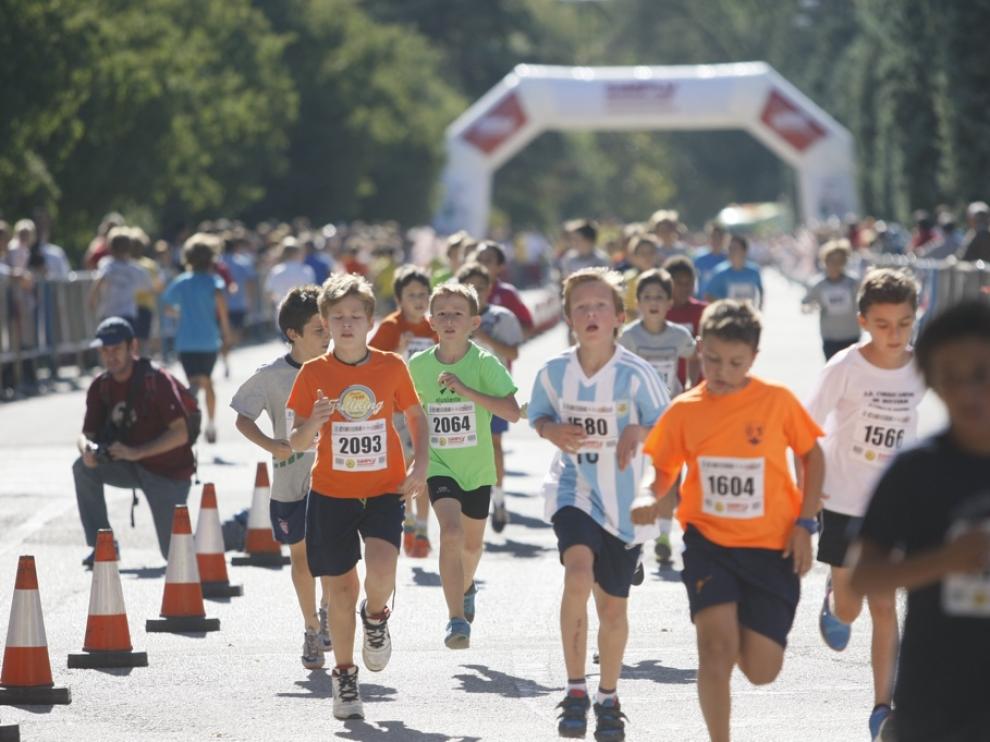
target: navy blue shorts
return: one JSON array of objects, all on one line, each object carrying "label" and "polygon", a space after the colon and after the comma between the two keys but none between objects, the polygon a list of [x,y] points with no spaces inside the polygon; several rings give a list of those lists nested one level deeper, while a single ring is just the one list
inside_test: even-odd
[{"label": "navy blue shorts", "polygon": [[427,479],[430,501],[434,503],[438,500],[446,498],[456,499],[461,505],[462,514],[469,518],[479,520],[486,520],[489,514],[491,491],[491,485],[485,485],[469,491],[464,490],[453,478],[444,476],[434,476]]},{"label": "navy blue shorts", "polygon": [[235,329],[243,329],[245,326],[247,311],[245,310],[228,310],[228,321],[231,327]]},{"label": "navy blue shorts", "polygon": [[188,380],[195,376],[211,376],[217,357],[217,353],[205,352],[179,352],[179,359]]},{"label": "navy blue shorts", "polygon": [[398,494],[385,494],[366,499],[329,497],[310,490],[306,513],[306,553],[311,573],[315,576],[339,576],[348,573],[361,560],[361,540],[376,538],[389,542],[398,550],[401,544],[404,507],[403,499]]},{"label": "navy blue shorts", "polygon": [[558,540],[558,546],[561,562],[567,549],[576,545],[586,545],[594,555],[594,580],[604,592],[615,597],[628,598],[630,588],[641,550],[641,546],[628,544],[604,529],[589,515],[575,507],[567,506],[557,511],[552,518],[553,528]]},{"label": "navy blue shorts", "polygon": [[509,423],[504,419],[493,415],[491,422],[491,432],[495,435],[501,435],[508,431],[509,427]]},{"label": "navy blue shorts", "polygon": [[707,539],[693,526],[689,526],[684,535],[684,546],[682,579],[687,589],[692,621],[701,610],[723,604],[736,602],[739,624],[766,637],[785,647],[800,597],[800,578],[793,570],[793,559],[783,559],[781,550],[723,547]]},{"label": "navy blue shorts", "polygon": [[150,336],[153,313],[151,309],[146,307],[138,307],[136,319],[133,324],[136,337],[140,340],[147,340]]},{"label": "navy blue shorts", "polygon": [[302,499],[292,502],[270,501],[270,515],[274,539],[280,543],[288,545],[296,544],[305,538],[307,496]]}]

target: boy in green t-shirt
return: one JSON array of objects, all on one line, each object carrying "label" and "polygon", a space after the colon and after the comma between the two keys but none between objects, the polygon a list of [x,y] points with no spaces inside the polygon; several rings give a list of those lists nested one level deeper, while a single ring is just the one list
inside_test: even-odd
[{"label": "boy in green t-shirt", "polygon": [[472,286],[447,283],[437,287],[430,298],[430,323],[439,337],[438,345],[419,353],[409,361],[409,369],[422,404],[428,415],[430,442],[428,489],[441,530],[439,562],[440,574],[450,618],[446,628],[445,645],[453,650],[469,647],[475,596],[474,576],[482,553],[484,532],[490,504],[491,486],[497,481],[490,421],[493,414],[515,423],[520,415],[512,378],[499,360],[473,343],[468,337],[480,324],[478,298]]}]

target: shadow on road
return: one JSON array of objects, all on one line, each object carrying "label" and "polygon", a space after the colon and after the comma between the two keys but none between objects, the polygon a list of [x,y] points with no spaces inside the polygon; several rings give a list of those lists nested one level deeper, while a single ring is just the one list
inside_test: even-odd
[{"label": "shadow on road", "polygon": [[300,681],[295,681],[294,685],[307,690],[307,692],[285,692],[276,694],[277,697],[294,698],[317,698],[328,699],[332,698],[331,679],[328,671],[324,669],[310,671],[308,679]]},{"label": "shadow on road", "polygon": [[442,585],[439,573],[428,571],[418,566],[412,568],[412,577],[415,585],[425,587],[441,587]]},{"label": "shadow on road", "polygon": [[480,737],[451,737],[447,734],[423,732],[406,727],[405,723],[400,721],[381,721],[373,724],[360,720],[344,721],[347,732],[337,732],[335,737],[343,739],[361,740],[363,742],[379,740],[386,740],[393,742],[480,742]]},{"label": "shadow on road", "polygon": [[453,677],[461,682],[461,690],[470,693],[479,693],[499,695],[506,698],[516,698],[539,697],[558,692],[564,689],[543,686],[529,679],[516,677],[499,671],[493,670],[483,665],[461,665],[466,669],[474,671],[477,675],[458,674]]},{"label": "shadow on road", "polygon": [[164,576],[166,571],[166,566],[159,567],[151,567],[131,568],[119,569],[119,574],[124,575],[129,575],[141,579],[157,579]]},{"label": "shadow on road", "polygon": [[543,553],[550,550],[546,547],[516,541],[508,538],[504,543],[485,542],[485,551],[491,553],[507,553],[518,558],[536,558],[542,556]]},{"label": "shadow on road", "polygon": [[681,582],[681,572],[670,565],[658,566],[655,573],[656,577],[661,581],[668,582]]},{"label": "shadow on road", "polygon": [[650,680],[659,684],[691,684],[697,681],[697,669],[683,669],[664,666],[657,660],[641,660],[635,666],[623,665],[621,675],[622,680],[632,679]]},{"label": "shadow on road", "polygon": [[518,525],[532,529],[548,529],[552,526],[541,518],[536,518],[518,513],[514,512],[509,512],[509,525]]}]

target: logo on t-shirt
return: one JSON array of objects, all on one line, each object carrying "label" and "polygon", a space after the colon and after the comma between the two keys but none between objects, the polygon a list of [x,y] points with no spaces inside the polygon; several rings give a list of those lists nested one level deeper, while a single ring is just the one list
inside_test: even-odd
[{"label": "logo on t-shirt", "polygon": [[756,446],[761,443],[764,435],[764,429],[762,425],[757,423],[747,423],[745,431],[747,440],[751,445]]},{"label": "logo on t-shirt", "polygon": [[381,410],[383,403],[377,401],[373,391],[364,385],[351,385],[344,390],[336,401],[333,407],[339,410],[344,417],[351,421],[362,421],[377,413]]}]

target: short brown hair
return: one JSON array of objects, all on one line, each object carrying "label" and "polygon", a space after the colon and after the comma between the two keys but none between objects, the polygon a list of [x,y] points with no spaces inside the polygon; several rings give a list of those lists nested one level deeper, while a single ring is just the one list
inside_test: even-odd
[{"label": "short brown hair", "polygon": [[131,231],[128,227],[112,227],[107,236],[107,244],[109,253],[115,257],[129,256],[132,251],[132,245],[133,241]]},{"label": "short brown hair", "polygon": [[182,254],[183,263],[195,272],[205,272],[213,266],[219,253],[222,244],[219,238],[214,235],[203,232],[198,232],[189,237],[183,245]]},{"label": "short brown hair", "polygon": [[641,294],[649,285],[654,284],[660,286],[666,293],[668,298],[673,297],[673,282],[670,273],[662,268],[656,268],[645,271],[637,278],[635,291],[637,300],[639,300]]},{"label": "short brown hair", "polygon": [[335,305],[349,296],[357,296],[364,305],[369,318],[373,316],[375,305],[375,298],[371,284],[363,277],[356,274],[340,274],[338,275],[331,275],[323,285],[319,295],[318,304],[321,315],[326,318],[330,311]]},{"label": "short brown hair", "polygon": [[888,268],[879,268],[868,271],[859,290],[857,303],[859,314],[865,316],[869,308],[876,304],[899,304],[906,303],[916,310],[918,305],[919,284],[914,277],[904,271]]},{"label": "short brown hair", "polygon": [[277,318],[279,328],[287,339],[290,328],[301,335],[304,327],[319,310],[319,299],[321,288],[315,285],[305,285],[294,288],[284,297],[279,306]]},{"label": "short brown hair", "polygon": [[569,316],[571,295],[576,287],[583,284],[594,282],[600,282],[611,288],[616,312],[621,314],[624,310],[624,300],[621,288],[622,282],[622,276],[615,271],[602,267],[589,267],[577,271],[569,275],[564,281],[562,289],[562,297],[565,316]]},{"label": "short brown hair", "polygon": [[464,283],[469,279],[473,277],[483,278],[490,287],[492,283],[491,274],[487,267],[480,263],[471,261],[465,264],[457,271],[455,278],[458,283]]},{"label": "short brown hair", "polygon": [[676,255],[667,259],[662,266],[672,277],[679,274],[686,275],[690,275],[693,281],[697,278],[696,268],[689,257],[681,255]]},{"label": "short brown hair", "polygon": [[463,298],[467,301],[469,308],[469,312],[471,316],[477,316],[480,312],[478,296],[474,287],[469,284],[463,283],[446,282],[437,286],[433,291],[430,297],[430,311],[432,313],[435,300],[441,297],[456,296]]},{"label": "short brown hair", "polygon": [[401,300],[402,293],[407,286],[414,282],[419,282],[425,286],[428,291],[431,287],[430,278],[426,272],[415,265],[408,264],[400,266],[395,272],[393,283],[393,295],[397,301]]},{"label": "short brown hair", "polygon": [[730,342],[741,342],[750,346],[754,351],[758,349],[762,327],[760,313],[747,301],[726,299],[713,302],[703,312],[700,322],[700,332],[702,340],[711,337]]}]

